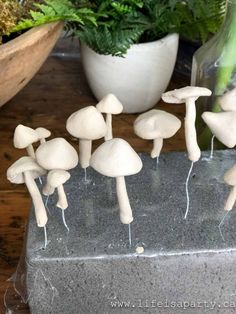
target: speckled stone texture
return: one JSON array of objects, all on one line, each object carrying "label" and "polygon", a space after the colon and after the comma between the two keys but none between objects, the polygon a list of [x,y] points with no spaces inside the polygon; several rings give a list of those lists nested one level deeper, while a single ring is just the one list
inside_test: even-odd
[{"label": "speckled stone texture", "polygon": [[[185,153],[176,153],[162,154],[158,165],[147,155],[141,155],[144,166],[140,173],[126,178],[127,188],[134,214],[134,221],[132,225],[132,248],[128,242],[128,226],[120,224],[114,179],[101,176],[91,168],[87,170],[88,182],[84,182],[84,171],[78,167],[71,172],[72,178],[65,187],[68,196],[69,206],[65,213],[70,232],[68,234],[62,222],[61,210],[55,207],[56,196],[50,198],[48,204],[51,213],[47,227],[49,243],[46,250],[42,249],[44,242],[43,228],[36,228],[33,210],[30,218],[27,236],[26,262],[27,270],[27,287],[29,295],[29,302],[32,314],[56,314],[169,313],[234,313],[236,309],[236,211],[232,211],[227,217],[222,227],[222,237],[218,225],[224,214],[223,206],[230,189],[223,181],[223,173],[234,165],[236,155],[235,151],[215,151],[213,161],[200,161],[195,164],[189,184],[190,202],[190,209],[187,221],[183,220],[186,206],[185,182],[190,165]],[[144,253],[139,255],[135,252],[136,246],[144,246]],[[203,157],[209,156],[209,152],[204,152]]]}]

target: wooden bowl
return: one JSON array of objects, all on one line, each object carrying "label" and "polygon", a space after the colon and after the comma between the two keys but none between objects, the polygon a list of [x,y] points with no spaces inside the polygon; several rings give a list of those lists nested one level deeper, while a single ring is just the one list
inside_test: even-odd
[{"label": "wooden bowl", "polygon": [[0,107],[8,101],[22,89],[33,77],[47,58],[50,52],[54,46],[60,34],[63,27],[63,22],[55,22],[33,28],[11,41],[0,46]]}]

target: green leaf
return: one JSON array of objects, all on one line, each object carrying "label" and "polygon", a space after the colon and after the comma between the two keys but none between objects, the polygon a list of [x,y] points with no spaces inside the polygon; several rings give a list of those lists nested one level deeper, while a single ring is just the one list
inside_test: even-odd
[{"label": "green leaf", "polygon": [[51,22],[58,21],[63,21],[69,23],[70,27],[78,29],[81,25],[89,25],[96,26],[96,16],[91,8],[83,7],[78,7],[68,0],[59,0],[61,1],[53,0],[45,0],[44,3],[34,3],[35,9],[29,12],[30,18],[26,19],[22,19],[12,30],[12,32],[21,31],[25,29]]},{"label": "green leaf", "polygon": [[99,53],[120,56],[125,54],[132,44],[139,42],[144,42],[156,40],[164,36],[168,33],[177,32],[183,37],[196,40],[196,39],[207,40],[210,33],[215,33],[221,24],[225,8],[225,0],[160,0],[57,0],[44,0],[44,2],[35,4],[35,10],[30,11],[30,17],[20,21],[13,31],[18,31],[46,23],[61,20],[65,22],[66,28],[73,32],[78,36],[94,50]]}]

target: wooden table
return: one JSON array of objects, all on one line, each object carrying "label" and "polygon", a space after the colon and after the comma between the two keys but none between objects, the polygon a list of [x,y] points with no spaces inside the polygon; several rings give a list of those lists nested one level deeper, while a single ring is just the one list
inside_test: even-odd
[{"label": "wooden table", "polygon": [[[5,295],[6,302],[10,309],[14,309],[13,313],[29,313],[26,306],[20,300],[20,298],[7,281],[15,271],[22,249],[25,228],[27,220],[28,212],[31,202],[28,193],[23,185],[13,185],[6,180],[5,174],[8,167],[18,158],[26,154],[24,150],[18,150],[13,147],[12,142],[13,133],[16,126],[20,123],[34,128],[41,126],[51,130],[54,137],[64,137],[68,140],[76,147],[78,146],[77,142],[69,136],[65,128],[65,122],[69,115],[82,107],[95,104],[96,102],[86,82],[79,58],[71,58],[49,57],[45,64],[31,82],[13,99],[0,109],[0,184],[1,219],[0,222],[0,313],[5,313],[5,309],[3,301]],[[137,115],[127,115],[124,114],[114,117],[114,137],[121,137],[128,141],[138,152],[149,152],[152,145],[151,141],[145,141],[135,136],[132,127],[134,121]],[[164,151],[185,150],[183,127],[174,137],[164,142]],[[184,105],[168,105],[161,102],[158,107],[174,114],[183,120],[184,112]],[[174,77],[169,88],[176,88],[187,84],[187,80],[179,77]],[[93,144],[95,148],[99,142]]]}]

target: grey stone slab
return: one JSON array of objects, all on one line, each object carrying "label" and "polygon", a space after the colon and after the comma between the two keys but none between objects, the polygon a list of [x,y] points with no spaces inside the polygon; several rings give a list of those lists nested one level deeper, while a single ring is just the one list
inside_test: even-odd
[{"label": "grey stone slab", "polygon": [[[141,154],[144,166],[140,173],[126,178],[127,188],[134,215],[132,226],[132,248],[128,242],[128,227],[119,222],[118,208],[114,179],[101,176],[90,168],[87,172],[88,182],[84,182],[84,172],[79,166],[71,172],[72,178],[65,187],[69,202],[69,208],[65,211],[67,223],[71,230],[68,234],[62,222],[61,211],[55,207],[56,195],[50,198],[48,204],[51,213],[47,227],[49,243],[46,250],[42,249],[44,240],[43,229],[36,227],[33,210],[30,217],[27,238],[26,260],[27,270],[27,287],[30,294],[30,306],[32,314],[66,313],[73,314],[108,313],[183,313],[183,301],[192,303],[192,308],[188,307],[189,313],[218,313],[230,313],[236,310],[236,210],[229,214],[222,228],[223,239],[220,233],[218,225],[224,214],[223,206],[230,189],[223,183],[223,173],[235,164],[236,153],[232,150],[215,151],[213,160],[209,161],[202,160],[195,164],[189,184],[190,208],[188,219],[183,221],[186,205],[185,182],[190,165],[185,153],[173,153],[161,154],[159,165],[147,155]],[[135,252],[136,246],[144,246],[144,253],[139,255]],[[120,308],[119,302],[130,302],[129,307]],[[209,302],[217,302],[212,312]],[[231,301],[231,306],[224,307],[223,302]],[[200,308],[196,302],[206,302]],[[203,157],[209,156],[209,152],[204,152]]]}]

